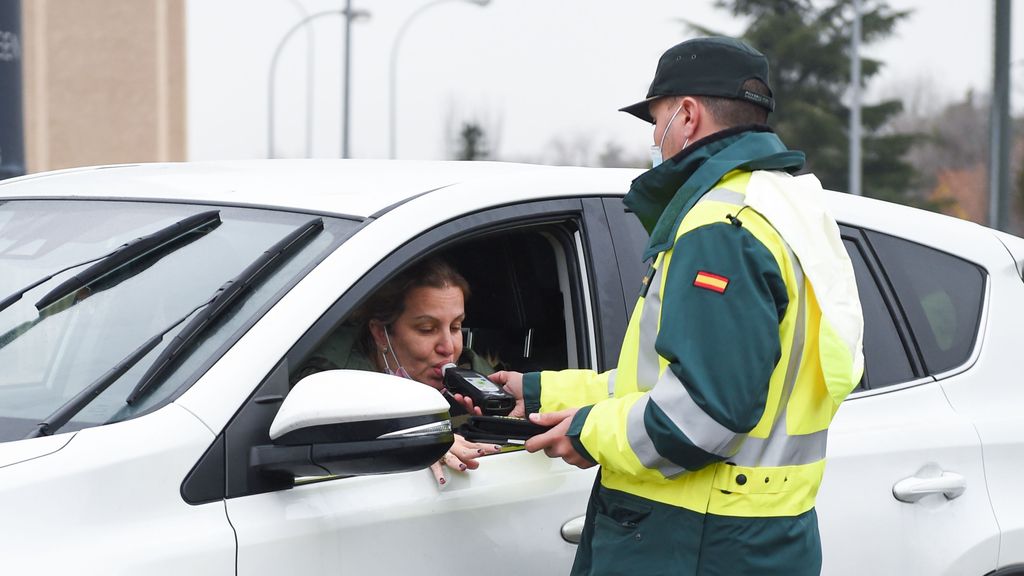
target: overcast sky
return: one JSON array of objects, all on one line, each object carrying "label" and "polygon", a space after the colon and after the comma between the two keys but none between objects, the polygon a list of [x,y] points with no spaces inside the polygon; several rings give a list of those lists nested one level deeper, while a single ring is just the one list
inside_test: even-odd
[{"label": "overcast sky", "polygon": [[[660,54],[670,46],[693,35],[681,21],[690,21],[734,35],[748,24],[713,6],[713,0],[494,0],[484,8],[459,0],[437,2],[409,21],[411,15],[431,0],[353,0],[354,7],[372,14],[352,24],[350,156],[357,158],[388,157],[389,64],[397,31],[408,22],[397,56],[397,157],[408,159],[444,159],[449,152],[445,136],[462,120],[478,120],[490,134],[494,154],[505,161],[551,159],[556,141],[596,152],[612,141],[625,148],[628,154],[645,158],[652,134],[649,126],[615,109],[644,97]],[[342,8],[344,0],[190,0],[187,5],[189,156],[195,160],[267,157],[268,79],[273,52],[286,32],[301,18],[300,6],[310,14]],[[993,2],[989,0],[889,0],[894,8],[915,10],[889,41],[864,48],[864,54],[886,61],[885,72],[871,83],[868,99],[915,93],[919,106],[936,106],[961,98],[969,90],[989,92],[992,75]],[[305,151],[308,30],[314,38],[313,156],[338,158],[340,149],[342,18],[333,15],[319,18],[284,44],[276,76],[276,149],[278,157],[304,157]],[[1024,6],[1016,4],[1013,16],[1013,107],[1024,110]]]}]

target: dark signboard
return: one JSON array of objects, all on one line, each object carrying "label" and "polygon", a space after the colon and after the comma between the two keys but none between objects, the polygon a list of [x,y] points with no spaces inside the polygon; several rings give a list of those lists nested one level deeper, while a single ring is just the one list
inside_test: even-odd
[{"label": "dark signboard", "polygon": [[25,174],[22,92],[22,61],[21,20],[20,0],[0,0],[0,179]]}]

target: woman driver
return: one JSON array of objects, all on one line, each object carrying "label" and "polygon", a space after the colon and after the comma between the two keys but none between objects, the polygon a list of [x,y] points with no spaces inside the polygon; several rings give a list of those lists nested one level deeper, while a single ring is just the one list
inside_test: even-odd
[{"label": "woman driver", "polygon": [[[462,325],[465,315],[465,302],[470,292],[467,281],[441,258],[430,258],[411,267],[379,289],[361,309],[357,318],[361,327],[358,342],[372,369],[412,379],[443,391],[442,366],[452,362],[457,363],[463,352]],[[447,483],[441,463],[453,469],[463,471],[479,467],[476,457],[500,452],[501,446],[469,442],[456,433],[454,444],[441,460],[431,467],[439,486]],[[488,373],[492,371],[487,364],[468,351],[474,370]]]}]

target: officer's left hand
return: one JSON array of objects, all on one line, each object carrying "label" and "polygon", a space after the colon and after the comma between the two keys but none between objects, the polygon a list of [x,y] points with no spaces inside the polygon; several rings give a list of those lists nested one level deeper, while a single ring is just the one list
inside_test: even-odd
[{"label": "officer's left hand", "polygon": [[556,412],[530,415],[530,421],[545,426],[553,426],[550,430],[542,434],[537,435],[526,441],[525,448],[532,453],[543,449],[547,456],[554,458],[561,458],[567,463],[585,469],[594,466],[594,463],[580,455],[573,446],[566,433],[578,408],[574,408]]}]

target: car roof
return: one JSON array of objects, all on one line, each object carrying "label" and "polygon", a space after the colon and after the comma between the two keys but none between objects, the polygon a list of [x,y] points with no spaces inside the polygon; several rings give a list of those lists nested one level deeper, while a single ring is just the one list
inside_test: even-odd
[{"label": "car roof", "polygon": [[[529,179],[542,174],[561,182],[572,182],[584,173],[591,177],[579,181],[594,180],[602,169],[561,167],[495,162],[353,160],[242,160],[236,161],[134,164],[77,168],[29,175],[0,182],[0,198],[71,198],[169,200],[236,205],[269,206],[322,213],[368,217],[420,194],[459,184],[480,184],[483,191],[490,182],[497,186],[510,180]],[[625,176],[616,180],[625,183],[624,194],[635,170],[616,170]]]},{"label": "car roof", "polygon": [[[270,207],[363,219],[379,216],[415,197],[415,211],[439,203],[499,205],[509,202],[565,196],[623,195],[642,170],[547,166],[498,162],[359,160],[319,159],[315,160],[265,159],[210,162],[155,163],[76,168],[35,174],[0,181],[0,200],[19,198],[81,198],[121,200],[174,201],[203,204]],[[923,244],[941,246],[954,253],[969,238],[992,237],[984,227],[952,217],[871,199],[826,190],[824,201],[840,222],[873,230],[899,230],[902,236]]]}]

